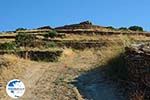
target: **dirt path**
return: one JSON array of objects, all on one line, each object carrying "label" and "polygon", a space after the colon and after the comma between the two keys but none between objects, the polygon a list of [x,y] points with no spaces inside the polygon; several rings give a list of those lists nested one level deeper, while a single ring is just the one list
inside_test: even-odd
[{"label": "dirt path", "polygon": [[21,78],[24,83],[26,87],[26,91],[23,97],[22,96],[22,100],[33,100],[37,98],[32,94],[32,91],[33,93],[36,86],[37,81],[38,82],[41,77],[43,77],[43,75],[45,71],[49,66],[48,64],[42,63],[38,64],[40,63],[33,63],[33,65],[31,65],[31,69],[27,70],[22,77],[23,78]]},{"label": "dirt path", "polygon": [[[116,85],[111,82],[104,79],[103,75],[103,71],[100,70],[93,67],[94,66],[100,61],[96,60],[99,59],[97,56],[90,52],[86,53],[87,54],[86,56],[84,51],[83,53],[84,55],[83,57],[82,54],[74,54],[69,51],[70,52],[66,54],[70,56],[65,56],[61,61],[52,63],[32,62],[31,63],[26,70],[21,76],[19,79],[23,81],[26,87],[26,91],[23,97],[22,97],[18,100],[82,100],[83,97],[87,100],[125,100],[125,99],[120,92],[116,89]],[[12,100],[8,97],[6,97],[6,98],[2,100]],[[92,69],[93,70],[89,70],[87,69]]]},{"label": "dirt path", "polygon": [[[79,73],[78,74],[78,70],[71,68],[66,67],[64,64],[65,63],[60,62],[54,63],[30,62],[30,66],[26,66],[28,67],[24,73],[22,73],[18,79],[20,79],[25,85],[26,89],[25,94],[18,100],[62,100],[63,97],[63,100],[75,100],[77,99],[77,95],[74,91],[74,89],[73,85],[69,84]],[[13,100],[8,96],[7,96],[2,100]]]},{"label": "dirt path", "polygon": [[[25,84],[26,90],[24,95],[22,95],[24,96],[19,99],[21,100],[34,100],[36,97],[32,95],[33,90],[34,91],[36,84],[38,81],[42,76],[45,71],[48,67],[49,65],[45,63],[31,62],[30,61],[30,66],[28,66],[29,68],[23,73],[22,74],[20,78],[19,79]],[[5,99],[6,100],[11,100],[11,98],[7,96]]]},{"label": "dirt path", "polygon": [[105,77],[102,70],[100,69],[93,69],[95,70],[91,70],[91,71],[81,75],[76,79],[77,81],[76,85],[78,88],[78,89],[80,92],[84,97],[85,98],[89,100],[127,100],[123,95],[123,93],[119,91],[118,87],[116,86],[120,85],[106,78]]},{"label": "dirt path", "polygon": [[47,69],[43,75],[43,77],[41,77],[39,81],[36,85],[36,89],[34,91],[33,95],[37,95],[35,96],[40,100],[63,100],[61,99],[66,100],[75,100],[76,96],[76,95],[73,90],[73,87],[70,83],[69,85],[69,81],[72,81],[74,79],[75,75],[77,75],[78,72],[74,69],[64,67],[62,63],[56,63],[54,64],[55,63],[51,64],[49,68]]}]

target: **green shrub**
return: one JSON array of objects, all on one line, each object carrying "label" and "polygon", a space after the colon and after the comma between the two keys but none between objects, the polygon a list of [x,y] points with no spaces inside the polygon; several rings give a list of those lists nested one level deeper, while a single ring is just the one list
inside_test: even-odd
[{"label": "green shrub", "polygon": [[18,35],[16,37],[15,41],[18,47],[19,46],[30,47],[34,46],[34,44],[36,39],[35,35],[26,33],[18,33]]},{"label": "green shrub", "polygon": [[13,42],[9,43],[6,43],[0,44],[0,50],[15,50],[16,48],[16,44]]},{"label": "green shrub", "polygon": [[112,26],[109,26],[105,28],[107,28],[108,29],[115,30],[117,29]]},{"label": "green shrub", "polygon": [[139,26],[132,26],[128,28],[129,30],[136,31],[143,31],[143,28]]},{"label": "green shrub", "polygon": [[46,44],[46,48],[50,48],[55,47],[58,45],[54,42],[49,42],[47,43]]},{"label": "green shrub", "polygon": [[48,37],[53,38],[57,36],[57,32],[56,31],[53,31],[49,32],[43,36],[46,38],[50,38]]},{"label": "green shrub", "polygon": [[125,27],[121,27],[117,30],[122,30],[127,31],[129,29]]},{"label": "green shrub", "polygon": [[17,28],[16,31],[21,31],[26,30],[28,29],[22,28]]}]

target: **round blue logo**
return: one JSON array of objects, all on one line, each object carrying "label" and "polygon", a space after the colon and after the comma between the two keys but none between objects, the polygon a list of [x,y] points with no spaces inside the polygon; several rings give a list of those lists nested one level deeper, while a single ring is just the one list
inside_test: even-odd
[{"label": "round blue logo", "polygon": [[25,86],[22,81],[21,81],[17,79],[12,79],[14,80],[10,80],[7,85],[6,87],[6,91],[9,96],[15,99],[19,98],[19,97],[23,96],[23,95],[25,91]]}]

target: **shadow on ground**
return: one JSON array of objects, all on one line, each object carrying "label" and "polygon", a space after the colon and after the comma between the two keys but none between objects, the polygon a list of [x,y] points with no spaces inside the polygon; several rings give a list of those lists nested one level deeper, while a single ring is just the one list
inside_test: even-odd
[{"label": "shadow on ground", "polygon": [[126,74],[127,69],[126,71],[124,64],[125,65],[123,61],[124,61],[122,55],[120,55],[110,60],[106,65],[100,66],[87,72],[85,72],[75,79],[76,81],[73,83],[78,89],[83,98],[85,98],[87,100],[127,100],[125,94],[124,90],[121,85],[123,83],[121,83],[117,80],[124,79],[127,77]]}]

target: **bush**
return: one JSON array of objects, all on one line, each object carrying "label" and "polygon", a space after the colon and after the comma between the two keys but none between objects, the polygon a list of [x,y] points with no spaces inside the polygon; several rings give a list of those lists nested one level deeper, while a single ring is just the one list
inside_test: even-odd
[{"label": "bush", "polygon": [[0,50],[15,50],[16,48],[16,44],[13,42],[9,43],[6,43],[0,44]]},{"label": "bush", "polygon": [[57,46],[58,45],[54,42],[49,42],[47,43],[46,44],[46,48],[52,48]]},{"label": "bush", "polygon": [[15,41],[18,47],[19,46],[30,47],[34,46],[34,44],[36,39],[35,35],[26,33],[18,33],[18,35],[16,37]]},{"label": "bush", "polygon": [[28,29],[22,28],[17,28],[16,31],[21,31],[26,30]]},{"label": "bush", "polygon": [[121,27],[117,30],[122,30],[127,31],[129,29],[125,27]]},{"label": "bush", "polygon": [[139,26],[132,26],[128,28],[129,30],[136,31],[143,31],[143,28]]},{"label": "bush", "polygon": [[53,31],[49,32],[43,36],[46,38],[50,38],[48,37],[53,38],[57,36],[57,32],[56,31]]},{"label": "bush", "polygon": [[117,29],[111,26],[109,26],[105,28],[107,28],[108,29],[115,30]]}]

